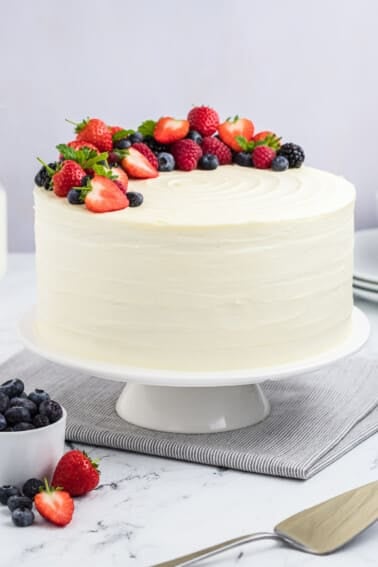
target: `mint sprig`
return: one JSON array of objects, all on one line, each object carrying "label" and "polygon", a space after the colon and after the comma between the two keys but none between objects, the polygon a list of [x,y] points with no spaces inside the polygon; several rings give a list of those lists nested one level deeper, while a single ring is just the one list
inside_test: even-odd
[{"label": "mint sprig", "polygon": [[123,129],[116,132],[112,135],[112,138],[113,142],[116,142],[122,139],[126,138],[132,134],[135,133],[135,130],[131,129]]},{"label": "mint sprig", "polygon": [[85,147],[78,150],[64,144],[58,144],[56,147],[65,160],[71,160],[76,162],[84,169],[93,169],[93,166],[100,162],[108,160],[108,152],[99,153],[92,149]]},{"label": "mint sprig", "polygon": [[138,126],[138,131],[146,137],[149,136],[153,136],[156,124],[156,121],[152,120],[147,120]]}]

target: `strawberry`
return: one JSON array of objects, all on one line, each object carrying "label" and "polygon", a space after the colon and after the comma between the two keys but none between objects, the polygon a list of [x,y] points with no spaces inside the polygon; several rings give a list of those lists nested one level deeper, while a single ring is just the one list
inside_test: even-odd
[{"label": "strawberry", "polygon": [[190,129],[199,132],[203,136],[210,136],[215,133],[218,127],[219,123],[219,116],[217,112],[213,109],[209,107],[205,106],[200,106],[192,109],[188,114],[187,118],[190,124]]},{"label": "strawberry", "polygon": [[272,162],[276,155],[276,151],[274,149],[264,145],[262,145],[255,148],[252,153],[252,161],[255,168],[262,169],[270,169]]},{"label": "strawberry", "polygon": [[86,175],[85,170],[76,162],[72,160],[65,160],[62,164],[61,168],[53,175],[52,180],[53,190],[57,196],[62,197],[66,197],[72,187],[80,186],[82,180]]},{"label": "strawberry", "polygon": [[171,146],[170,150],[175,159],[177,169],[184,171],[190,171],[196,168],[199,160],[202,155],[202,149],[197,143],[190,139],[185,139],[176,142]]},{"label": "strawberry", "polygon": [[280,149],[281,143],[281,138],[277,136],[274,132],[270,131],[262,131],[255,134],[252,139],[256,146],[261,145],[266,145],[276,150]]},{"label": "strawberry", "polygon": [[78,450],[71,450],[64,454],[57,465],[53,476],[52,485],[56,487],[61,487],[72,496],[81,496],[94,489],[99,484],[100,475],[97,462],[90,459],[86,453]]},{"label": "strawberry", "polygon": [[242,148],[236,139],[239,136],[244,137],[248,141],[252,139],[254,131],[254,125],[252,121],[246,118],[240,118],[236,116],[232,119],[228,119],[223,123],[219,125],[218,129],[219,135],[223,142],[235,151],[241,151]]},{"label": "strawberry", "polygon": [[109,130],[112,136],[118,132],[125,130],[122,127],[118,126],[108,126]]},{"label": "strawberry", "polygon": [[178,120],[171,117],[163,117],[158,120],[155,126],[153,135],[156,140],[161,143],[165,144],[169,144],[182,139],[185,138],[189,131],[190,126],[188,120]]},{"label": "strawberry", "polygon": [[73,500],[68,492],[60,489],[56,489],[49,486],[47,480],[45,480],[45,486],[40,492],[35,495],[34,500],[35,507],[41,515],[50,522],[59,526],[65,526],[71,521],[74,510],[74,504]]},{"label": "strawberry", "polygon": [[203,139],[201,147],[202,147],[203,154],[211,154],[215,155],[218,159],[220,165],[232,164],[232,155],[231,151],[228,146],[218,139],[214,137],[208,136]]},{"label": "strawberry", "polygon": [[90,211],[99,213],[115,211],[127,208],[129,204],[127,197],[113,181],[107,177],[96,174],[90,182],[88,187],[82,189],[85,193],[84,201],[86,206]]},{"label": "strawberry", "polygon": [[126,156],[121,160],[121,164],[123,168],[127,173],[131,177],[144,179],[157,177],[158,173],[157,169],[153,167],[146,157],[132,146],[133,147],[128,148]]},{"label": "strawberry", "polygon": [[124,193],[126,193],[128,185],[128,177],[126,173],[121,167],[120,167],[115,166],[111,167],[111,173],[117,178],[112,181],[117,182],[117,186],[119,186]]},{"label": "strawberry", "polygon": [[112,135],[108,126],[102,120],[95,118],[84,120],[78,124],[74,123],[76,127],[75,130],[77,134],[77,140],[92,143],[101,152],[110,152],[113,146]]},{"label": "strawberry", "polygon": [[133,147],[143,154],[155,169],[158,169],[158,160],[156,156],[152,150],[150,149],[148,145],[142,142],[137,142],[133,144]]},{"label": "strawberry", "polygon": [[77,150],[81,149],[85,147],[90,149],[99,153],[99,151],[97,147],[93,144],[89,142],[76,140],[72,140],[66,144],[67,146]]}]

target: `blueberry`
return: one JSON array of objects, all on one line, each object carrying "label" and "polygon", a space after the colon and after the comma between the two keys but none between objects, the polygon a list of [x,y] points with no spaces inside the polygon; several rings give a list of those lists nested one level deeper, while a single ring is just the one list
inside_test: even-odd
[{"label": "blueberry", "polygon": [[70,204],[75,205],[79,205],[83,204],[83,200],[82,198],[81,191],[77,189],[72,188],[68,193],[67,195],[67,199]]},{"label": "blueberry", "polygon": [[7,505],[10,511],[12,512],[17,508],[27,508],[32,509],[33,505],[33,501],[30,497],[17,495],[14,495],[9,497],[7,501]]},{"label": "blueberry", "polygon": [[132,143],[129,139],[125,138],[123,138],[115,142],[114,143],[114,148],[117,149],[126,149],[130,147],[131,147]]},{"label": "blueberry", "polygon": [[22,489],[23,494],[31,499],[33,499],[36,494],[39,493],[39,489],[44,486],[44,484],[42,480],[34,478],[31,478],[26,481],[23,486]]},{"label": "blueberry", "polygon": [[12,379],[7,381],[0,385],[0,391],[4,393],[10,398],[17,396],[19,396],[23,393],[24,389],[24,383],[19,379]]},{"label": "blueberry", "polygon": [[7,421],[3,413],[0,413],[0,432],[3,431],[5,431],[7,429],[8,425]]},{"label": "blueberry", "polygon": [[187,136],[187,138],[192,140],[199,145],[201,145],[203,140],[203,139],[200,133],[195,130],[190,130]]},{"label": "blueberry", "polygon": [[49,178],[46,168],[43,166],[37,173],[34,178],[34,181],[36,185],[43,188],[47,180],[47,178]]},{"label": "blueberry", "polygon": [[129,206],[132,207],[136,207],[140,206],[143,202],[144,199],[142,194],[137,192],[127,192],[127,197],[129,201]]},{"label": "blueberry", "polygon": [[157,154],[158,162],[158,170],[162,172],[167,172],[172,171],[175,167],[175,160],[172,154],[171,154],[167,152],[161,152]]},{"label": "blueberry", "polygon": [[88,182],[92,179],[91,178],[89,175],[86,175],[82,178],[81,182],[81,186],[87,186]]},{"label": "blueberry", "polygon": [[12,513],[12,520],[14,524],[18,527],[27,527],[33,524],[35,517],[33,511],[30,509],[25,507],[23,508],[16,508]]},{"label": "blueberry", "polygon": [[252,160],[251,153],[249,152],[238,152],[234,154],[233,160],[237,165],[245,167],[252,167]]},{"label": "blueberry", "polygon": [[35,427],[32,423],[28,422],[20,422],[15,424],[14,424],[12,428],[13,431],[23,431],[35,429]]},{"label": "blueberry", "polygon": [[33,417],[37,412],[37,405],[31,400],[27,398],[17,397],[13,397],[10,401],[9,407],[23,407],[27,408],[30,412]]},{"label": "blueberry", "polygon": [[23,407],[15,406],[16,407],[11,407],[7,409],[4,415],[9,425],[13,426],[18,423],[27,422],[31,423],[32,419],[31,413],[27,408]]},{"label": "blueberry", "polygon": [[51,423],[58,421],[62,417],[63,413],[61,406],[57,402],[53,400],[46,400],[40,403],[39,410],[39,414],[47,416]]},{"label": "blueberry", "polygon": [[44,427],[50,424],[50,422],[49,418],[45,415],[44,415],[39,414],[35,415],[32,422],[35,427],[37,428]]},{"label": "blueberry", "polygon": [[208,153],[203,155],[200,159],[198,163],[198,167],[201,169],[206,170],[212,170],[216,169],[219,165],[219,161],[217,157],[212,154]]},{"label": "blueberry", "polygon": [[9,406],[9,397],[4,392],[0,391],[0,413],[4,413]]},{"label": "blueberry", "polygon": [[36,388],[36,389],[29,393],[28,398],[32,401],[38,406],[43,401],[51,399],[49,395],[45,390]]},{"label": "blueberry", "polygon": [[129,136],[128,139],[131,143],[132,144],[136,143],[143,142],[144,138],[143,134],[142,134],[139,132],[135,132]]},{"label": "blueberry", "polygon": [[274,158],[272,162],[271,167],[273,171],[283,171],[289,168],[289,163],[288,159],[284,156],[279,155]]},{"label": "blueberry", "polygon": [[6,505],[9,497],[10,497],[14,495],[20,495],[20,491],[17,487],[10,485],[4,485],[0,487],[0,503],[4,505]]}]

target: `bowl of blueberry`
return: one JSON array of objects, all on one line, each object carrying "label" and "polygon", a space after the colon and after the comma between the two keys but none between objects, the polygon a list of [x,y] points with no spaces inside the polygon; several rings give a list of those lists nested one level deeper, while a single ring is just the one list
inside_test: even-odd
[{"label": "bowl of blueberry", "polygon": [[64,449],[66,418],[66,411],[57,401],[53,400],[45,390],[37,388],[26,393],[23,381],[17,378],[13,378],[0,385],[0,485],[10,485],[21,486],[29,478],[45,478],[50,479],[57,463],[63,454]]}]

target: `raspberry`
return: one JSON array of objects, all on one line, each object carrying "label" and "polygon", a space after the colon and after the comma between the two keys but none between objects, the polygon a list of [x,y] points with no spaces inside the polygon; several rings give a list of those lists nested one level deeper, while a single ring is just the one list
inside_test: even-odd
[{"label": "raspberry", "polygon": [[202,149],[204,154],[209,153],[215,155],[218,159],[220,165],[226,165],[232,163],[232,155],[231,151],[222,141],[217,138],[213,137],[204,137],[202,144]]},{"label": "raspberry", "polygon": [[192,109],[189,113],[187,118],[188,118],[190,125],[190,129],[199,132],[203,136],[210,136],[215,133],[218,127],[219,123],[219,116],[217,112],[213,109],[209,107],[205,106],[200,106]]},{"label": "raspberry", "polygon": [[276,155],[276,151],[268,146],[258,146],[252,153],[252,162],[254,166],[259,169],[268,169],[272,166],[272,162]]},{"label": "raspberry", "polygon": [[202,151],[200,146],[190,139],[184,139],[173,143],[170,149],[173,156],[174,156],[177,169],[184,171],[190,171],[196,168],[199,160],[202,155]]},{"label": "raspberry", "polygon": [[141,142],[137,142],[133,144],[133,147],[141,153],[142,153],[155,169],[158,169],[158,160],[155,154],[154,153],[145,143]]}]

